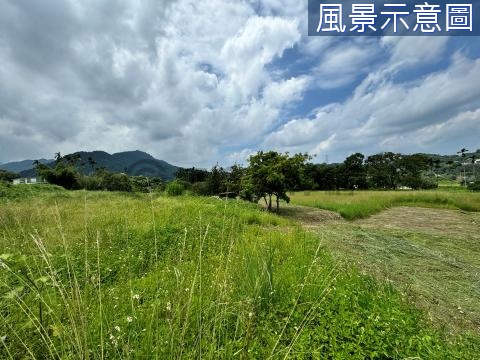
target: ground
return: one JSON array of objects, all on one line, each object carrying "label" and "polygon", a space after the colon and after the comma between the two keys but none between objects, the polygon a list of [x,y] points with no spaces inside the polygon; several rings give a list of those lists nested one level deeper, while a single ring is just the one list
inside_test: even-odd
[{"label": "ground", "polygon": [[480,287],[478,274],[480,273],[480,213],[457,210],[399,206],[391,208],[365,219],[347,221],[340,218],[337,213],[326,210],[293,205],[284,207],[281,215],[297,220],[310,230],[321,234],[327,247],[339,257],[355,263],[367,273],[374,274],[381,281],[389,280],[404,291],[417,306],[427,311],[436,324],[447,327],[450,332],[458,332],[467,328],[480,334]]},{"label": "ground", "polygon": [[[116,193],[65,190],[50,186],[0,187],[0,358],[136,359],[152,358],[259,359],[311,358],[350,359],[380,358],[465,359],[480,358],[479,315],[477,214],[448,210],[386,207],[398,195],[383,193],[325,195],[312,194],[316,201],[324,195],[358,220],[346,220],[337,213],[316,207],[282,206],[280,215],[267,213],[256,205],[241,201],[189,196],[169,197],[164,194]],[[475,207],[477,199],[464,195],[430,194],[426,195],[428,205]],[[376,207],[370,217],[362,218],[374,202],[374,194],[382,199],[381,210]],[[416,203],[426,199],[416,194]]]}]

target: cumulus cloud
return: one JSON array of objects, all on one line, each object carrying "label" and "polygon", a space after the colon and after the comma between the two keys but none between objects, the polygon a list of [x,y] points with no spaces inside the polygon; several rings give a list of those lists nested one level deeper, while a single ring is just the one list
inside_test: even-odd
[{"label": "cumulus cloud", "polygon": [[[478,115],[480,88],[476,85],[480,80],[480,59],[471,60],[456,52],[452,57],[450,65],[447,69],[430,74],[414,82],[396,83],[376,74],[367,77],[348,100],[340,104],[332,104],[319,109],[313,118],[293,119],[267,137],[264,146],[299,151],[340,153],[337,160],[353,151],[363,151],[367,153],[388,150],[395,150],[407,152],[416,151],[427,148],[432,151],[438,151],[442,149],[439,144],[451,143],[450,148],[469,139],[473,147],[476,140],[467,134],[478,134]],[[452,127],[456,127],[456,131],[452,131]]]},{"label": "cumulus cloud", "polygon": [[[300,40],[298,19],[283,18],[266,11],[264,16],[257,15],[254,4],[246,2],[213,0],[202,2],[188,0],[155,2],[103,1],[78,2],[71,0],[60,4],[17,1],[2,3],[0,11],[0,63],[0,79],[3,85],[0,91],[0,124],[3,129],[0,140],[2,160],[31,156],[46,156],[58,150],[65,152],[83,149],[123,150],[127,147],[146,149],[159,157],[181,164],[210,163],[217,160],[223,146],[239,145],[268,131],[284,107],[299,97],[307,83],[306,78],[273,79],[267,66]],[[29,155],[27,144],[43,150]]]},{"label": "cumulus cloud", "polygon": [[[443,68],[427,67],[438,64],[442,56],[452,52],[450,39],[442,37],[425,38],[358,38],[308,37],[306,26],[306,3],[292,0],[273,1],[269,0],[144,0],[140,1],[86,0],[46,1],[6,0],[0,6],[0,161],[52,156],[57,151],[64,153],[80,150],[105,150],[110,152],[140,149],[178,165],[210,166],[216,163],[241,162],[257,149],[323,152],[376,151],[384,148],[418,149],[424,142],[446,144],[443,139],[455,126],[458,138],[473,131],[478,107],[479,60],[456,53]],[[402,80],[396,75],[419,64],[425,67],[419,79]],[[346,100],[340,96],[335,102],[336,91],[351,94]],[[320,98],[327,93],[332,102],[327,105]],[[439,152],[439,145],[431,149]]]}]

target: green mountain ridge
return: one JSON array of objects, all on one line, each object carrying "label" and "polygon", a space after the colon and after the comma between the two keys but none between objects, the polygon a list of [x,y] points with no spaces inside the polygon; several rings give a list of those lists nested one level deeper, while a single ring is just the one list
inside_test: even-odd
[{"label": "green mountain ridge", "polygon": [[[28,159],[27,160],[17,161],[7,163],[3,164],[0,164],[0,169],[16,173],[19,173],[23,171],[31,169],[33,165],[34,160]],[[53,159],[43,159],[43,158],[38,160],[39,162],[44,164],[48,164],[54,161]]]},{"label": "green mountain ridge", "polygon": [[[110,171],[120,173],[125,173],[129,175],[138,175],[159,177],[165,180],[172,180],[175,176],[175,174],[180,168],[162,160],[157,159],[148,153],[137,150],[135,151],[128,151],[111,154],[104,151],[91,151],[93,152],[80,151],[68,155],[79,155],[78,167],[81,172],[85,174],[90,174],[96,169],[103,168]],[[29,168],[18,172],[20,177],[32,177],[36,175],[35,171],[32,166],[33,160]],[[45,163],[49,166],[53,167],[56,161],[52,160]],[[6,166],[10,168],[12,163],[0,165],[0,169]]]}]

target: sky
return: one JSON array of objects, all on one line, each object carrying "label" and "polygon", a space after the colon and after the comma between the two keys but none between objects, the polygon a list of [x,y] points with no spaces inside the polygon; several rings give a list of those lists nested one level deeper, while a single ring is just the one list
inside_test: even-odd
[{"label": "sky", "polygon": [[223,165],[242,163],[259,149],[315,154],[314,162],[338,161],[355,152],[370,154],[386,151],[409,153],[420,152],[451,154],[464,147],[473,151],[480,147],[480,37],[309,37],[307,29],[307,2],[295,0],[42,0],[0,0],[0,162],[51,157],[57,152],[104,150],[111,153],[138,149],[176,165],[209,167],[217,163]]}]

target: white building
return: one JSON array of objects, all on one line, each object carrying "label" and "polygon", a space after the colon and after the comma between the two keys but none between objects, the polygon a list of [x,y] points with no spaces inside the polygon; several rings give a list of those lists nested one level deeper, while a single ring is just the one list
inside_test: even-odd
[{"label": "white building", "polygon": [[40,178],[32,177],[34,178],[18,178],[13,180],[13,184],[15,185],[24,184],[30,184],[45,183],[44,179]]}]

